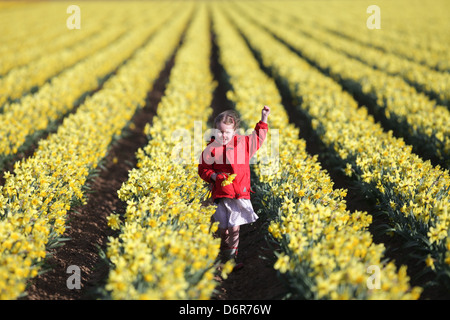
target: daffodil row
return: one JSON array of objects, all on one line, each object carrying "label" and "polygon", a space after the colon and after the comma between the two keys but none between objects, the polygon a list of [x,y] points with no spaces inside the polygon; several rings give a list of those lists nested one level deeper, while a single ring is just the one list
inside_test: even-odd
[{"label": "daffodil row", "polygon": [[[59,16],[58,23],[54,22],[49,26],[54,30],[46,34],[44,30],[40,30],[40,35],[32,38],[32,34],[27,34],[28,39],[33,39],[33,42],[20,38],[14,40],[10,50],[4,49],[4,55],[0,63],[0,75],[5,74],[0,79],[0,111],[4,103],[16,101],[26,94],[38,89],[55,76],[103,48],[120,36],[119,30],[125,31],[141,23],[150,23],[144,21],[147,17],[141,7],[131,4],[123,4],[117,3],[113,5],[104,3],[84,4],[80,9],[83,14],[83,27],[79,30],[69,30],[59,19],[65,12],[67,7],[63,8],[59,5],[59,14],[51,9],[56,9],[48,3],[43,3],[36,12],[21,13],[26,17],[43,13],[39,10],[48,10],[47,15],[54,19],[54,15]],[[61,29],[65,29],[54,41],[46,41],[46,35]],[[149,14],[158,14],[153,7]],[[21,26],[20,29],[24,28],[29,31],[30,26]],[[124,15],[122,10],[127,10],[130,15]],[[13,25],[23,21],[17,19]],[[134,17],[140,19],[135,21],[129,17]],[[35,25],[31,27],[37,29]],[[111,37],[113,32],[115,36]]]},{"label": "daffodil row", "polygon": [[[309,21],[303,18],[301,25],[298,21],[282,19],[278,19],[274,12],[268,7],[266,13],[270,17],[273,22],[275,18],[281,25],[297,33],[303,33],[314,39],[330,47],[333,52],[341,52],[362,62],[375,69],[383,71],[390,75],[402,77],[409,84],[416,88],[418,91],[423,92],[435,99],[441,104],[450,108],[450,74],[447,72],[440,72],[421,64],[382,50],[364,45],[356,41],[340,37],[325,29],[318,28],[314,21]],[[382,78],[384,73],[378,73]],[[404,83],[402,87],[406,87]],[[374,77],[370,76],[371,80]]]},{"label": "daffodil row", "polygon": [[[67,6],[54,3],[39,4],[35,3],[31,5],[22,5],[21,3],[11,2],[11,4],[20,4],[17,6],[5,6],[6,2],[2,2],[0,6],[0,26],[5,32],[0,35],[0,39],[7,44],[14,42],[17,39],[21,38],[26,42],[27,34],[38,35],[40,32],[32,27],[38,25],[43,31],[50,31],[50,25],[54,23],[58,18],[62,18],[56,13],[66,12]],[[49,15],[45,19],[41,19],[45,12]],[[19,30],[18,26],[23,26]]]},{"label": "daffodil row", "polygon": [[[217,283],[214,279],[214,264],[219,252],[220,241],[211,235],[217,228],[217,224],[211,225],[210,217],[214,212],[214,206],[202,206],[201,201],[205,188],[197,173],[197,162],[191,150],[185,154],[174,155],[174,151],[181,142],[173,137],[177,130],[182,130],[185,147],[189,147],[192,140],[195,122],[205,123],[211,114],[210,105],[215,84],[209,68],[210,46],[209,21],[205,4],[195,6],[196,10],[181,46],[176,54],[168,84],[151,124],[146,126],[145,131],[149,138],[148,144],[137,152],[138,163],[137,168],[130,170],[128,180],[118,192],[120,199],[128,203],[123,224],[116,213],[110,216],[109,223],[113,228],[120,228],[120,235],[116,238],[112,238],[108,244],[107,255],[113,265],[108,278],[106,289],[112,299],[209,299]],[[231,264],[227,263],[223,271],[228,272]]]},{"label": "daffodil row", "polygon": [[[0,37],[3,46],[0,49],[0,54],[3,58],[0,62],[0,75],[3,75],[13,68],[29,62],[36,58],[36,53],[49,52],[46,50],[51,50],[52,46],[48,46],[49,43],[64,43],[64,41],[57,40],[61,35],[66,34],[68,30],[64,24],[57,27],[57,19],[61,17],[59,13],[66,11],[67,6],[63,8],[59,5],[43,5],[33,8],[36,10],[30,10],[24,7],[20,9],[10,10],[0,10],[0,29],[4,31]],[[45,48],[42,52],[36,47],[40,43]],[[67,45],[64,44],[61,46],[56,45],[56,50],[63,48]],[[22,50],[25,48],[34,49],[32,53],[27,50]],[[41,18],[45,13],[46,19]],[[69,38],[64,37],[65,41]]]},{"label": "daffodil row", "polygon": [[[3,31],[11,37],[2,41],[0,68],[0,75],[6,77],[8,72],[19,67],[26,66],[20,69],[21,74],[27,74],[30,79],[29,86],[34,84],[30,80],[37,76],[30,71],[36,68],[41,68],[39,79],[49,78],[63,68],[63,65],[55,66],[55,60],[66,62],[62,58],[69,59],[64,54],[69,48],[77,46],[80,42],[85,41],[102,30],[106,30],[113,24],[116,18],[121,24],[127,20],[118,10],[99,5],[93,6],[93,12],[90,4],[88,9],[83,7],[83,28],[79,30],[69,30],[66,25],[61,19],[66,14],[67,6],[60,4],[51,4],[47,2],[39,5],[33,10],[23,9],[11,14],[12,18],[7,27]],[[20,91],[10,98],[20,97]],[[47,67],[49,59],[54,62]],[[30,88],[20,87],[25,91]],[[18,75],[17,70],[12,73]],[[14,77],[8,81],[13,82]],[[42,19],[43,15],[47,19]],[[8,32],[9,28],[13,29]],[[0,104],[4,103],[3,99]]]},{"label": "daffodil row", "polygon": [[[404,266],[397,271],[393,262],[387,263],[383,262],[384,246],[373,242],[372,237],[367,227],[371,222],[371,217],[365,212],[356,211],[352,213],[347,210],[344,198],[348,190],[342,189],[333,189],[333,183],[327,172],[322,169],[316,157],[309,156],[305,149],[305,141],[298,138],[299,130],[290,123],[274,80],[270,78],[261,70],[257,61],[243,39],[233,25],[222,15],[222,8],[214,4],[214,31],[216,32],[221,61],[233,90],[228,92],[228,97],[232,100],[245,123],[253,123],[259,119],[251,106],[267,104],[271,106],[270,129],[279,131],[278,153],[272,154],[268,153],[273,136],[267,136],[265,145],[258,151],[263,153],[254,169],[259,179],[257,189],[263,210],[269,219],[273,219],[267,229],[283,251],[274,265],[286,278],[290,288],[292,297],[314,299],[418,299],[421,288],[411,288]],[[371,266],[376,266],[384,276],[377,291],[368,287],[370,275],[366,270]],[[265,157],[274,157],[273,161],[268,167],[264,161]],[[249,34],[255,35],[248,29]]]},{"label": "daffodil row", "polygon": [[[73,67],[66,70],[49,83],[44,84],[36,94],[24,97],[20,102],[6,105],[4,113],[0,114],[0,135],[2,139],[0,145],[0,163],[18,152],[27,140],[34,135],[46,130],[50,126],[70,111],[88,94],[97,89],[106,78],[125,61],[154,33],[160,28],[170,15],[170,8],[162,12],[151,11],[155,14],[142,15],[140,11],[133,17],[134,22],[126,28],[121,25],[117,27],[112,27],[101,36],[105,48],[94,53]],[[120,35],[119,39],[114,40]]]},{"label": "daffodil row", "polygon": [[[99,70],[105,63],[99,65],[98,56],[104,56],[95,52],[98,48],[102,54],[102,47],[106,46],[106,52],[109,45],[125,31],[122,27],[110,29],[100,36],[91,38],[92,43],[86,43],[88,47],[79,46],[83,50],[88,51],[88,57],[73,68],[69,68],[55,78],[50,82],[44,83],[46,79],[39,86],[39,90],[37,93],[24,96],[20,101],[5,104],[2,109],[3,111],[0,116],[2,144],[0,154],[6,155],[16,153],[18,148],[22,145],[26,138],[35,131],[41,130],[46,128],[51,119],[55,120],[60,117],[72,108],[75,100],[81,96],[86,90],[77,86],[70,87],[77,80],[72,78],[74,70],[78,70],[78,74],[83,73],[83,83],[86,86],[99,85],[95,68],[91,81],[87,81],[90,74],[86,74],[86,67],[96,59]],[[1,79],[0,81],[15,83],[16,86],[21,82],[15,82],[15,75],[21,78],[27,78],[26,72],[22,73],[20,69],[15,69],[6,77]],[[9,96],[22,92],[13,86],[3,86],[5,100]],[[93,42],[97,44],[93,50],[91,50]],[[73,95],[67,93],[71,90],[75,91]],[[21,69],[26,70],[28,66]]]},{"label": "daffodil row", "polygon": [[381,210],[387,213],[392,225],[392,230],[401,235],[416,245],[423,259],[429,254],[428,264],[436,271],[437,275],[446,277],[450,266],[450,241],[448,235],[450,228],[450,218],[448,214],[448,208],[450,201],[450,176],[448,170],[432,166],[429,161],[424,161],[412,152],[412,148],[401,139],[393,138],[392,131],[384,132],[381,126],[375,122],[364,107],[358,108],[356,101],[335,82],[318,71],[262,29],[239,15],[234,15],[234,20],[238,22],[241,30],[245,31],[253,49],[256,50],[264,66],[271,69],[273,74],[283,82],[299,108],[310,117],[312,125],[324,144],[331,150],[345,168],[345,174],[355,177],[363,189],[371,191],[378,200]]},{"label": "daffodil row", "polygon": [[379,9],[380,29],[371,29],[367,28],[367,22],[371,22],[370,17],[375,11],[367,12],[369,4],[364,2],[352,3],[345,1],[339,1],[315,3],[309,2],[290,2],[289,5],[281,6],[275,1],[264,2],[263,6],[282,15],[286,14],[298,16],[304,22],[309,21],[334,33],[363,44],[426,66],[434,70],[445,72],[450,72],[450,52],[448,46],[450,39],[448,33],[441,31],[450,29],[447,12],[450,8],[448,1],[444,0],[438,0],[431,3],[426,3],[419,1],[392,1],[380,0],[376,4]]},{"label": "daffodil row", "polygon": [[[68,32],[65,36],[70,40],[65,47],[58,51],[51,53],[47,53],[43,52],[41,56],[37,57],[25,65],[18,67],[12,69],[0,79],[0,107],[9,102],[15,102],[23,95],[29,93],[34,88],[39,88],[52,77],[106,46],[113,40],[119,36],[116,31],[115,38],[111,36],[114,30],[125,29],[120,24],[112,26],[113,31],[108,28],[104,29],[105,20],[100,19],[94,27],[88,29],[84,32],[73,35]],[[31,48],[26,50],[33,51]]]},{"label": "daffodil row", "polygon": [[[390,122],[390,128],[394,129],[404,136],[405,140],[429,157],[436,157],[444,163],[450,164],[450,113],[446,106],[438,105],[423,93],[417,92],[415,88],[411,86],[400,75],[390,75],[381,70],[377,70],[357,59],[368,60],[369,55],[364,53],[365,57],[351,58],[335,49],[336,40],[329,36],[319,36],[319,32],[311,31],[313,38],[304,35],[298,31],[304,28],[307,32],[316,27],[308,27],[308,23],[302,24],[300,28],[289,24],[271,22],[272,14],[266,12],[262,14],[249,14],[255,18],[265,17],[257,21],[264,21],[264,25],[279,38],[288,43],[297,50],[301,52],[302,56],[313,62],[335,79],[342,83],[349,92],[365,97],[364,103],[372,105],[376,111]],[[431,72],[423,82],[434,83],[437,88],[442,88],[442,98],[450,92],[450,83],[448,75],[444,73],[438,78],[432,78]],[[321,43],[323,39],[330,47]],[[346,45],[350,51],[352,46]],[[353,51],[352,56],[357,55]],[[437,94],[441,94],[440,90]]]},{"label": "daffodil row", "polygon": [[[41,141],[38,148],[33,156],[15,163],[14,173],[5,173],[6,182],[0,189],[0,299],[15,299],[25,291],[27,279],[36,275],[47,250],[58,243],[66,228],[67,213],[73,205],[85,202],[83,189],[89,174],[105,156],[112,141],[120,136],[122,129],[126,127],[137,109],[145,104],[147,94],[176,46],[187,21],[187,13],[179,13],[183,8],[177,4],[169,21],[119,69],[116,74],[105,82],[102,89],[86,99],[76,112],[67,117],[56,133]],[[141,36],[147,36],[149,31],[144,28],[137,28],[133,31]]]}]

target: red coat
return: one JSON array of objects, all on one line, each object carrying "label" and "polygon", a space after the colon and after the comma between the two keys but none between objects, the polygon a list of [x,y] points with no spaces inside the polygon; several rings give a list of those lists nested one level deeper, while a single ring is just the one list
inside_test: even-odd
[{"label": "red coat", "polygon": [[[259,121],[256,125],[254,131],[249,135],[235,135],[228,144],[223,145],[212,139],[202,153],[199,160],[198,173],[203,180],[211,184],[212,194],[212,198],[215,200],[219,198],[239,198],[250,199],[250,193],[251,189],[250,182],[250,168],[249,164],[250,160],[263,143],[267,134],[268,126],[266,122]],[[224,186],[221,185],[222,181],[227,178],[229,174],[236,174],[235,180],[231,184]],[[212,173],[225,173],[223,174],[218,174],[215,183],[211,178]]]}]

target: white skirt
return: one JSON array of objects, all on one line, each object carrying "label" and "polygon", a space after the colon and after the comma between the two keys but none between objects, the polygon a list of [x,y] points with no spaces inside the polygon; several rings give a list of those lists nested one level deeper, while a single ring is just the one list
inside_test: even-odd
[{"label": "white skirt", "polygon": [[250,199],[241,199],[221,198],[217,206],[216,211],[213,216],[214,220],[219,222],[219,228],[225,229],[231,227],[237,226],[254,222],[259,218],[254,211],[252,204]]}]

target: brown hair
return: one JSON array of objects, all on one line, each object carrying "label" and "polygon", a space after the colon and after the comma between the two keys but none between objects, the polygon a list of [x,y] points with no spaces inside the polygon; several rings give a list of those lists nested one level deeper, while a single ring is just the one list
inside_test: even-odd
[{"label": "brown hair", "polygon": [[236,111],[232,110],[227,110],[221,113],[216,117],[214,122],[216,127],[216,129],[219,123],[223,123],[227,125],[232,124],[234,124],[234,130],[235,130],[239,129],[240,121],[239,115],[238,115]]}]

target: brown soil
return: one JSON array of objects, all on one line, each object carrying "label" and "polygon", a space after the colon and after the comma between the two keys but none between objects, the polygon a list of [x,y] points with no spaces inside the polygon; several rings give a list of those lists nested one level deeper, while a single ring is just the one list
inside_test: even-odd
[{"label": "brown soil", "polygon": [[241,225],[240,236],[239,251],[237,259],[237,263],[243,262],[244,268],[232,272],[225,281],[217,276],[220,285],[216,288],[217,292],[212,299],[223,300],[269,300],[280,299],[287,293],[284,285],[278,278],[277,272],[273,267],[276,260],[272,249],[269,248],[265,239],[262,227],[263,221],[259,218],[254,224]]}]

